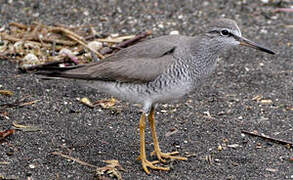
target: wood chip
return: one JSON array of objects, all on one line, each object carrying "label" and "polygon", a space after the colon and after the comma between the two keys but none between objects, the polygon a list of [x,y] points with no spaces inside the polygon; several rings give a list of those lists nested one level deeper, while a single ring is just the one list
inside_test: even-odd
[{"label": "wood chip", "polygon": [[13,92],[8,90],[0,90],[0,94],[3,95],[8,96],[12,96],[13,94]]}]

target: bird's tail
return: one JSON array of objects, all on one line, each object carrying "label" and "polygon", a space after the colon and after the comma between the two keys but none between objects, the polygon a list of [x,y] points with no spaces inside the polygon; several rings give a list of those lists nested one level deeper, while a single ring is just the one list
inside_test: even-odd
[{"label": "bird's tail", "polygon": [[77,66],[59,67],[44,67],[38,68],[36,72],[34,72],[34,74],[41,75],[43,79],[51,79],[62,78],[79,79],[84,79],[80,74],[76,74],[68,73],[68,71],[85,66],[83,65],[77,65]]}]

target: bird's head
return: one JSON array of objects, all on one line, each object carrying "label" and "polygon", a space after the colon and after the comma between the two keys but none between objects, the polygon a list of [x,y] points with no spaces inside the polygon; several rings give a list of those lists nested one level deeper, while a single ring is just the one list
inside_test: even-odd
[{"label": "bird's head", "polygon": [[207,35],[211,38],[219,43],[224,47],[227,48],[232,47],[238,45],[245,46],[259,50],[263,51],[270,54],[275,54],[275,52],[252,41],[243,37],[239,28],[235,21],[234,21],[230,19],[221,18],[223,19],[218,19],[212,22],[208,27],[206,35]]}]

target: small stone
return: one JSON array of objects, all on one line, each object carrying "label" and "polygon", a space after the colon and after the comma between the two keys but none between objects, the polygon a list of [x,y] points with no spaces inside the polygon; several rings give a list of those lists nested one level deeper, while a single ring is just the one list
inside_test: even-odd
[{"label": "small stone", "polygon": [[103,46],[104,45],[100,42],[96,41],[92,41],[88,43],[88,45],[91,49],[96,50],[96,51],[101,49]]},{"label": "small stone", "polygon": [[85,11],[82,13],[86,16],[90,15],[89,14],[89,11]]},{"label": "small stone", "polygon": [[222,151],[223,149],[224,148],[220,145],[218,145],[217,149],[219,150],[217,151]]},{"label": "small stone", "polygon": [[259,63],[259,64],[261,67],[264,66],[264,63]]},{"label": "small stone", "polygon": [[271,168],[267,168],[264,170],[271,172],[277,172],[279,170]]},{"label": "small stone", "polygon": [[117,33],[109,35],[113,38],[115,38],[119,37],[119,34]]},{"label": "small stone", "polygon": [[36,55],[35,55],[31,53],[27,54],[22,60],[21,67],[29,67],[31,66],[39,63],[39,60]]},{"label": "small stone", "polygon": [[239,144],[230,144],[232,145],[227,145],[227,147],[232,148],[236,148],[240,146]]},{"label": "small stone", "polygon": [[164,26],[163,24],[159,24],[158,26],[161,30],[162,28],[163,30]]},{"label": "small stone", "polygon": [[36,167],[35,164],[31,164],[30,163],[29,168],[34,169]]},{"label": "small stone", "polygon": [[173,31],[172,31],[168,34],[173,35],[179,35],[179,31],[175,30]]},{"label": "small stone", "polygon": [[74,56],[74,53],[70,50],[66,48],[62,48],[59,52],[59,54],[68,54]]},{"label": "small stone", "polygon": [[267,34],[268,32],[269,31],[265,29],[261,29],[260,32],[261,33],[263,34]]}]

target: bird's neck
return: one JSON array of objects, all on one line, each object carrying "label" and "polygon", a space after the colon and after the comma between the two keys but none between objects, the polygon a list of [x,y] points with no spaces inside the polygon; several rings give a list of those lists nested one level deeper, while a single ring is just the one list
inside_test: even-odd
[{"label": "bird's neck", "polygon": [[217,58],[220,53],[223,49],[223,47],[222,43],[213,40],[213,39],[206,36],[200,36],[192,39],[190,43],[190,56],[191,54],[190,67],[191,65],[193,70],[194,68],[195,73],[199,73],[203,74],[208,75],[215,69]]}]

